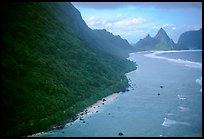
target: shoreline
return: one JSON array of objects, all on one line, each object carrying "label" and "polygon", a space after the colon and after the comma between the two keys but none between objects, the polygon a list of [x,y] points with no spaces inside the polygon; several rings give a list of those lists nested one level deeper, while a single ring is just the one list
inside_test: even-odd
[{"label": "shoreline", "polygon": [[121,93],[121,92],[118,93],[114,93],[108,96],[103,98],[100,100],[99,100],[95,103],[89,106],[82,111],[77,114],[76,113],[77,119],[73,121],[66,124],[65,126],[67,126],[72,123],[78,120],[85,120],[83,119],[87,116],[98,112],[100,108],[101,107],[106,104],[107,104],[117,98]]},{"label": "shoreline", "polygon": [[85,117],[87,116],[98,112],[100,108],[101,107],[106,104],[107,104],[115,99],[117,99],[117,97],[123,93],[125,92],[116,92],[118,93],[114,93],[99,100],[95,103],[89,106],[82,111],[78,113],[73,117],[70,119],[59,125],[53,126],[50,130],[49,128],[46,132],[46,130],[42,132],[36,133],[31,135],[27,135],[27,137],[37,137],[47,132],[51,132],[55,130],[62,129],[65,127],[66,127],[73,124],[75,122],[79,120],[84,120],[84,116]]},{"label": "shoreline", "polygon": [[[114,93],[102,98],[102,99],[99,100],[95,103],[85,108],[85,109],[78,113],[74,116],[72,118],[68,119],[60,124],[54,126],[48,129],[41,132],[36,133],[29,135],[24,136],[27,137],[38,137],[43,134],[46,133],[51,132],[55,130],[62,129],[70,125],[71,125],[78,120],[84,120],[84,118],[84,117],[98,112],[99,108],[104,105],[114,100],[115,98],[116,100],[118,96],[126,92],[129,92],[131,88],[133,90],[134,90],[130,79],[126,76],[127,73],[126,73],[125,73],[126,78],[128,79],[128,85],[125,90],[126,91],[122,91]],[[133,71],[137,70],[137,67],[136,69],[129,72],[128,73],[129,73]],[[86,121],[82,121],[84,122]]]}]

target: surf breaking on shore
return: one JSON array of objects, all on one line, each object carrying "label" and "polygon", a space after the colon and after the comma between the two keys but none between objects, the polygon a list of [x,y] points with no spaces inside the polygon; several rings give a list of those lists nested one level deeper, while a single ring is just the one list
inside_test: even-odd
[{"label": "surf breaking on shore", "polygon": [[[152,53],[146,54],[144,56],[153,58],[157,58],[167,60],[171,62],[179,63],[181,64],[185,64],[185,66],[190,67],[196,68],[198,69],[202,69],[202,63],[196,62],[185,60],[179,59],[175,59],[169,58],[158,56],[158,54],[166,53],[177,52],[192,51],[194,50],[181,50],[177,51],[148,51]],[[198,51],[200,50],[195,50]]]},{"label": "surf breaking on shore", "polygon": [[202,77],[198,78],[200,79],[196,79],[196,83],[198,83],[201,87],[200,92],[202,92]]}]

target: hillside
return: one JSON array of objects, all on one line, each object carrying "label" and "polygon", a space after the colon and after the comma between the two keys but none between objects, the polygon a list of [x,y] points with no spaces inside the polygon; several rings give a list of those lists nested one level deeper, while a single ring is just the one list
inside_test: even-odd
[{"label": "hillside", "polygon": [[140,39],[135,45],[132,45],[135,47],[136,51],[140,51],[157,50],[173,50],[175,48],[175,44],[172,39],[170,39],[166,32],[161,28],[160,29],[157,34],[153,37],[152,37],[148,34],[144,39]]},{"label": "hillside", "polygon": [[[127,41],[128,40],[123,39],[119,36],[115,36],[111,33],[105,30],[106,29],[101,29],[93,30],[88,27],[82,18],[80,12],[70,3],[65,4],[55,3],[50,3],[49,6],[51,9],[55,9],[57,10],[49,11],[60,21],[64,23],[62,24],[69,26],[73,29],[74,29],[75,33],[82,38],[83,38],[83,41],[87,42],[91,46],[96,47],[105,52],[116,56],[124,58],[124,57],[128,57],[128,53],[132,52],[134,51],[134,47],[131,46]],[[72,12],[72,14],[69,13]],[[55,6],[58,5],[57,7]],[[111,40],[111,44],[110,42]]]},{"label": "hillside", "polygon": [[109,32],[104,29],[102,30],[97,29],[93,30],[93,31],[97,40],[100,40],[101,44],[100,45],[100,49],[102,49],[104,51],[113,55],[125,57],[129,56],[128,55],[128,53],[135,51],[134,47],[133,47],[129,44],[127,40],[123,39],[118,35],[113,35],[113,34]]},{"label": "hillside", "polygon": [[188,49],[192,50],[197,49],[202,49],[202,29],[194,31],[188,31],[181,34],[178,41],[176,48],[177,49]]},{"label": "hillside", "polygon": [[[119,51],[114,52],[111,56],[105,49],[112,46],[112,42],[106,43],[99,39],[86,24],[81,17],[80,12],[69,3],[61,3],[3,3],[2,8],[2,98],[2,136],[22,136],[42,131],[50,128],[54,125],[59,124],[72,117],[81,110],[100,99],[114,92],[124,91],[128,84],[128,80],[124,74],[136,68],[135,64],[121,57],[127,56],[127,51],[121,56]],[[98,47],[107,44],[106,48],[102,49]],[[120,52],[123,48],[121,45]]]},{"label": "hillside", "polygon": [[148,34],[144,39],[140,39],[135,45],[133,45],[136,49],[138,51],[153,50],[154,49],[153,46],[155,46],[158,42],[159,41],[153,38]]}]

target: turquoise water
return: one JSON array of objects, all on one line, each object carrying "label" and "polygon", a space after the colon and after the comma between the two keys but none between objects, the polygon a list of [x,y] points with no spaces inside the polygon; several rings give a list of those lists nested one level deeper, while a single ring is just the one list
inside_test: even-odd
[{"label": "turquoise water", "polygon": [[157,56],[148,56],[149,52],[144,52],[140,53],[131,53],[129,59],[137,62],[138,66],[137,70],[126,74],[129,79],[131,84],[130,91],[123,93],[109,103],[99,108],[98,112],[84,117],[85,124],[80,120],[76,120],[72,125],[68,125],[63,129],[53,131],[41,134],[40,136],[50,136],[85,137],[117,137],[119,132],[123,132],[123,136],[134,137],[147,137],[151,136],[155,137],[162,136],[177,136],[181,137],[186,136],[202,136],[202,92],[201,86],[202,68],[198,66],[189,66],[189,62],[188,64],[180,62],[170,61],[166,59],[154,58]]}]

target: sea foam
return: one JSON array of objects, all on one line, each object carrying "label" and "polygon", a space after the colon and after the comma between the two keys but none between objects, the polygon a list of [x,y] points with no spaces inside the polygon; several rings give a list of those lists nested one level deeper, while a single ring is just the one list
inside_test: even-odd
[{"label": "sea foam", "polygon": [[196,84],[197,82],[200,86],[201,85],[200,93],[201,91],[202,93],[202,77],[198,78],[200,79],[196,79]]},{"label": "sea foam", "polygon": [[[182,50],[178,51],[154,51],[152,54],[152,52],[148,54],[145,54],[144,56],[153,58],[157,58],[167,60],[171,62],[173,62],[183,64],[188,67],[196,68],[198,69],[202,69],[202,63],[196,62],[185,60],[179,59],[175,59],[169,58],[158,56],[158,54],[165,53],[178,52],[182,52],[189,51],[189,50]],[[192,51],[191,49],[190,52],[191,51]]]},{"label": "sea foam", "polygon": [[185,95],[177,95],[180,100],[185,100],[186,99]]},{"label": "sea foam", "polygon": [[165,116],[164,120],[165,121],[161,124],[166,127],[170,127],[172,124],[176,124],[177,122],[173,120],[167,119]]},{"label": "sea foam", "polygon": [[189,111],[189,108],[180,106],[178,107],[179,109],[179,111]]},{"label": "sea foam", "polygon": [[173,113],[164,113],[169,116],[174,115]]},{"label": "sea foam", "polygon": [[162,126],[169,127],[173,125],[178,124],[183,125],[190,126],[191,124],[187,122],[178,122],[174,120],[169,119],[168,120],[165,116],[164,121],[162,124]]}]

